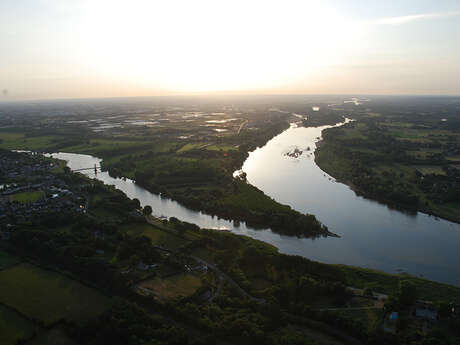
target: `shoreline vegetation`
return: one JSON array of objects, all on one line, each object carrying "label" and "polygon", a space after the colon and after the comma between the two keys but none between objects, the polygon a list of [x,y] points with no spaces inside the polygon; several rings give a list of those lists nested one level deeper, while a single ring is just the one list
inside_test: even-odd
[{"label": "shoreline vegetation", "polygon": [[[389,130],[387,124],[389,120],[382,115],[378,117],[370,117],[359,113],[355,116],[357,121],[343,126],[324,130],[322,139],[317,145],[315,161],[320,168],[338,181],[348,185],[356,194],[381,203],[400,211],[414,214],[420,212],[460,224],[460,171],[456,162],[449,157],[449,147],[455,147],[460,140],[457,131],[444,128],[437,138],[426,137],[424,133],[430,130],[435,131],[439,124],[432,120],[422,125],[411,122],[412,118],[402,115],[392,119],[392,127],[404,126],[415,129],[404,136],[404,132]],[[432,144],[426,141],[433,140]]]},{"label": "shoreline vegetation", "polygon": [[[85,212],[55,214],[51,217],[20,218],[11,213],[0,229],[7,240],[0,241],[0,280],[11,284],[7,292],[16,297],[9,300],[12,310],[0,310],[0,315],[7,315],[6,336],[11,345],[17,343],[34,344],[51,336],[64,338],[56,343],[103,345],[109,343],[122,343],[132,345],[160,343],[197,345],[242,344],[281,345],[286,344],[432,344],[441,337],[443,344],[455,344],[460,336],[458,322],[446,314],[429,331],[410,313],[416,299],[431,301],[441,314],[453,303],[460,304],[460,288],[404,274],[391,274],[364,268],[320,263],[298,256],[282,254],[273,246],[258,240],[228,232],[203,229],[172,217],[168,220],[150,218],[151,209],[140,209],[140,203],[112,187],[70,171],[59,165],[48,171],[68,189],[86,198]],[[240,166],[248,151],[267,141],[288,125],[283,117],[276,114],[267,122],[253,122],[249,130],[244,122],[234,124],[236,136],[206,136],[184,141],[176,136],[185,134],[171,129],[132,128],[125,133],[111,132],[102,136],[75,127],[74,122],[66,128],[59,114],[55,123],[48,117],[38,123],[26,118],[33,131],[12,126],[0,129],[0,147],[47,151],[88,153],[102,158],[113,174],[137,180],[142,177],[155,188],[161,186],[165,191],[191,200],[195,197],[209,202],[208,206],[227,207],[237,204],[256,212],[256,216],[285,214],[289,222],[290,208],[279,204],[240,180],[234,180],[230,174]],[[65,289],[78,292],[82,299],[99,294],[110,297],[102,312],[87,310],[78,323],[64,306],[71,302],[78,305],[78,300],[70,298]],[[29,280],[52,301],[67,300],[50,308],[40,307],[42,296],[22,292],[30,287]],[[32,172],[29,177],[15,176],[2,183],[32,185],[38,177]],[[384,332],[389,311],[398,312],[401,318],[392,332]],[[373,292],[389,294],[386,304],[375,305]],[[31,331],[20,335],[17,330],[19,324],[26,324]],[[359,297],[352,289],[364,289]],[[25,313],[11,317],[18,309]]]},{"label": "shoreline vegetation", "polygon": [[[21,339],[32,341],[64,326],[61,336],[82,343],[102,344],[135,334],[140,339],[157,336],[168,344],[187,343],[186,340],[213,334],[197,344],[211,345],[224,339],[233,343],[285,344],[293,327],[302,330],[305,325],[314,325],[317,333],[302,335],[315,340],[314,344],[328,344],[321,341],[327,335],[347,344],[390,336],[380,332],[377,324],[369,328],[370,323],[361,319],[350,305],[364,299],[351,292],[356,288],[397,297],[401,284],[409,284],[416,289],[418,298],[438,303],[439,301],[460,302],[460,288],[403,274],[390,274],[370,269],[341,265],[333,265],[316,262],[299,256],[281,254],[272,245],[244,236],[200,228],[172,217],[168,221],[142,216],[138,201],[127,198],[125,194],[112,187],[78,174],[63,171],[56,173],[58,177],[67,180],[69,190],[85,185],[85,194],[89,199],[87,213],[66,216],[51,226],[36,217],[31,224],[24,222],[15,224],[10,240],[1,242],[0,252],[4,265],[0,270],[0,280],[9,284],[4,286],[5,294],[12,311],[21,310],[24,321],[36,329],[35,333],[25,334]],[[76,290],[81,298],[94,295],[98,303],[86,314],[80,314],[78,302],[72,302],[76,312],[63,308],[61,303],[55,304],[52,313],[36,305],[33,294],[26,294],[27,298],[20,298],[30,284],[18,284],[30,280],[40,289],[48,300],[54,301],[54,295],[70,303],[69,290]],[[376,308],[376,316],[384,312],[382,306]],[[234,338],[235,331],[242,329],[243,333]],[[13,284],[21,286],[19,290],[12,288]],[[75,312],[80,319],[74,322]]]},{"label": "shoreline vegetation", "polygon": [[[233,172],[241,167],[250,151],[262,146],[271,139],[288,128],[290,124],[284,116],[274,119],[255,133],[243,131],[236,135],[219,139],[220,143],[216,144],[216,149],[210,149],[210,146],[192,141],[183,142],[162,140],[148,143],[139,143],[132,147],[124,148],[120,147],[126,139],[110,140],[116,148],[102,149],[96,140],[84,140],[88,144],[78,145],[71,139],[71,145],[52,142],[47,145],[36,147],[35,150],[46,152],[69,152],[95,155],[102,159],[102,167],[113,177],[125,177],[133,179],[136,183],[153,193],[161,194],[178,202],[189,208],[229,220],[243,221],[253,228],[270,228],[275,232],[286,235],[302,237],[339,236],[330,232],[325,225],[318,221],[314,215],[300,213],[289,206],[280,204],[241,178],[233,178]],[[3,146],[12,149],[18,149],[13,144],[4,139]]]}]

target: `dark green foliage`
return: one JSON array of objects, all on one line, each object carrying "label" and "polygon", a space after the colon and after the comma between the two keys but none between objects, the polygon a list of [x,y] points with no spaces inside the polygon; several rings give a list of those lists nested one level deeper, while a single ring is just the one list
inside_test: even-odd
[{"label": "dark green foliage", "polygon": [[188,343],[188,337],[184,331],[174,326],[168,324],[164,318],[157,315],[153,315],[135,304],[127,302],[123,300],[118,300],[111,309],[106,312],[97,320],[88,324],[76,333],[81,343],[98,345],[113,344],[133,345],[150,344],[165,344],[176,345]]},{"label": "dark green foliage", "polygon": [[150,205],[146,205],[143,209],[143,214],[147,216],[152,214],[152,207]]}]

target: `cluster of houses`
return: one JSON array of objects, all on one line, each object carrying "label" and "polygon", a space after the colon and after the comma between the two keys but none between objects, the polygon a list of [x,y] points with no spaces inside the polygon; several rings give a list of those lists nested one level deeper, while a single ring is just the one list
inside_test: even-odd
[{"label": "cluster of houses", "polygon": [[64,211],[85,212],[85,201],[80,197],[73,195],[61,195],[56,193],[49,197],[45,197],[32,203],[23,203],[6,199],[0,199],[0,223],[5,222],[16,223],[51,214],[57,214]]},{"label": "cluster of houses", "polygon": [[[427,301],[418,300],[415,304],[412,309],[411,315],[413,319],[422,322],[424,328],[430,329],[433,324],[441,320],[452,319],[460,318],[460,305],[456,305],[455,303],[449,303],[449,313],[445,315],[441,316],[438,310],[435,305],[431,302]],[[390,312],[386,317],[384,324],[384,330],[388,332],[394,333],[396,329],[396,323],[400,316],[398,312]]]},{"label": "cluster of houses", "polygon": [[55,167],[55,163],[43,158],[43,156],[32,153],[24,152],[10,152],[6,152],[0,153],[0,175],[2,178],[7,180],[14,179],[26,176],[33,176],[40,175],[47,172],[51,169]]},{"label": "cluster of houses", "polygon": [[[27,153],[15,153],[8,152],[4,153],[0,153],[0,177],[3,182],[0,186],[0,239],[8,239],[15,224],[31,220],[36,220],[44,216],[51,214],[58,214],[64,211],[71,211],[79,213],[86,213],[86,199],[84,195],[81,191],[81,185],[77,190],[72,187],[72,192],[70,186],[56,175],[51,173],[50,170],[55,164],[39,156]],[[29,192],[41,192],[41,197],[26,201],[17,200],[16,195],[19,193],[27,193]]]}]

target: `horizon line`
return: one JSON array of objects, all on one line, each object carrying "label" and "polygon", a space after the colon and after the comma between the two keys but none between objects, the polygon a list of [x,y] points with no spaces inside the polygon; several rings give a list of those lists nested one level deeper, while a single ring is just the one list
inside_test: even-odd
[{"label": "horizon line", "polygon": [[181,97],[185,98],[190,97],[207,97],[230,96],[250,96],[254,97],[261,96],[275,96],[273,97],[282,96],[342,96],[353,97],[362,96],[385,97],[460,97],[460,93],[456,94],[416,94],[410,93],[404,94],[368,93],[187,93],[183,94],[177,94],[138,96],[106,96],[84,97],[60,97],[40,98],[6,99],[0,99],[0,103],[44,102],[62,101],[95,100],[104,100],[127,99],[166,98]]}]

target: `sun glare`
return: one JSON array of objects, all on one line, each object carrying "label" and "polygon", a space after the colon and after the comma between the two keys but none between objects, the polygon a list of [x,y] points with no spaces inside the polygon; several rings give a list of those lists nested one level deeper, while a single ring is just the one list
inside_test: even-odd
[{"label": "sun glare", "polygon": [[307,77],[321,67],[340,63],[358,32],[357,28],[332,10],[321,6],[319,1],[232,1],[226,2],[206,1],[99,1],[87,3],[86,16],[82,30],[84,34],[81,44],[90,52],[85,61],[99,74],[139,84],[145,87],[159,83],[169,90],[191,92],[267,88]]}]

